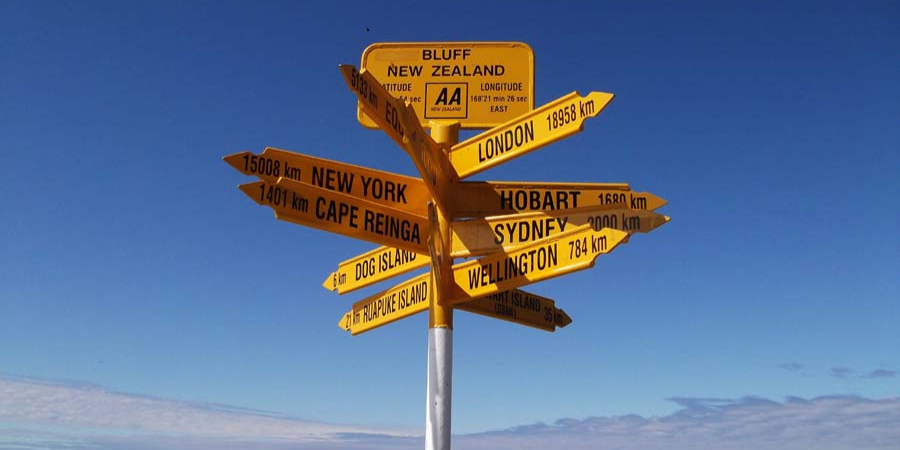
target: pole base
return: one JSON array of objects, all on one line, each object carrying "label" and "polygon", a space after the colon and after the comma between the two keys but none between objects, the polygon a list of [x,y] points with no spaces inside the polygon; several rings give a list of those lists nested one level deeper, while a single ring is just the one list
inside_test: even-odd
[{"label": "pole base", "polygon": [[451,436],[452,365],[452,342],[453,330],[449,328],[429,328],[428,345],[428,371],[426,391],[427,400],[426,413],[426,431],[425,435],[426,445],[426,450],[450,450]]}]

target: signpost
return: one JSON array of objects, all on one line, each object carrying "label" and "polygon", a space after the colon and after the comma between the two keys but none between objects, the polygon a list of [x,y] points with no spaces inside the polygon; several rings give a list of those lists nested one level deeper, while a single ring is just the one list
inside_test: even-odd
[{"label": "signpost", "polygon": [[[225,157],[226,162],[244,174],[259,177],[258,181],[238,186],[251,199],[274,210],[278,219],[375,243],[382,246],[340,263],[323,284],[324,288],[344,294],[430,264],[430,270],[355,303],[337,325],[355,335],[424,311],[429,311],[428,358],[426,392],[426,449],[450,450],[453,309],[459,309],[548,331],[567,326],[573,320],[550,299],[519,290],[523,286],[591,267],[599,255],[611,252],[636,232],[647,233],[668,222],[669,217],[653,212],[667,203],[649,192],[636,192],[626,183],[466,182],[466,178],[581,131],[585,120],[596,116],[613,100],[613,94],[594,92],[582,97],[576,91],[534,110],[534,56],[529,46],[519,43],[448,43],[373,44],[363,54],[361,71],[350,65],[339,65],[345,82],[357,99],[359,121],[366,126],[380,128],[412,158],[421,179],[270,148],[257,155],[245,151]],[[492,128],[459,144],[459,128]],[[453,265],[454,258],[480,257]]]},{"label": "signpost", "polygon": [[323,283],[323,287],[329,290],[337,292],[342,295],[401,274],[426,266],[431,262],[430,258],[418,253],[391,247],[382,246],[351,259],[339,263],[338,270],[328,275]]},{"label": "signpost", "polygon": [[[588,223],[595,229],[607,227],[633,233],[647,233],[668,222],[669,217],[643,210],[608,210],[596,207],[585,208],[489,217],[481,219],[459,220],[452,222],[451,256],[455,258],[488,255],[495,252],[504,252],[523,244],[559,234]],[[412,251],[383,246],[340,263],[337,271],[330,273],[323,282],[323,287],[342,295],[407,272],[427,266],[432,260]]]},{"label": "signpost", "polygon": [[582,98],[576,91],[554,101],[465,141],[453,146],[450,155],[450,161],[458,176],[462,179],[582,131],[584,120],[598,115],[613,98],[613,94],[598,92],[593,92]]},{"label": "signpost", "polygon": [[[426,311],[429,299],[426,290],[433,288],[427,274],[423,274],[406,282],[355,303],[350,311],[344,314],[338,322],[339,327],[355,335],[374,329],[400,319]],[[459,304],[456,308],[465,311],[503,320],[552,332],[571,323],[571,319],[562,309],[556,308],[553,300],[517,289],[492,294]]]},{"label": "signpost", "polygon": [[467,297],[451,299],[453,304],[556,277],[591,267],[598,256],[610,252],[629,237],[627,232],[605,228],[598,231],[592,229],[590,225],[583,225],[572,230],[522,246],[508,252],[484,257],[453,266],[454,281],[465,293]]},{"label": "signpost", "polygon": [[457,217],[482,217],[522,212],[583,208],[587,207],[626,208],[637,210],[655,210],[665,205],[666,201],[648,192],[633,192],[627,183],[558,183],[536,182],[468,182],[456,183],[449,207],[455,212]]},{"label": "signpost", "polygon": [[[552,216],[561,209],[573,209],[577,211],[598,211],[596,223],[610,223],[611,213],[599,214],[600,211],[628,208],[635,211],[651,211],[665,205],[666,201],[648,192],[633,192],[626,183],[546,183],[502,182],[465,182],[455,183],[450,208],[463,217],[477,217],[468,221],[458,220],[453,222],[452,252],[454,257],[485,253],[491,250],[467,243],[472,241],[473,228],[480,230],[481,240],[488,239],[486,231],[492,228],[488,216],[499,216],[516,212],[534,212],[547,211]],[[400,250],[387,247],[381,247],[338,264],[338,271],[329,274],[322,286],[328,289],[343,294],[428,265],[428,258],[413,258],[403,254]],[[644,228],[649,224],[654,228],[660,225],[657,214],[649,222],[637,214]],[[577,222],[566,220],[570,225]],[[623,226],[627,220],[621,220]]]},{"label": "signpost", "polygon": [[601,207],[584,208],[525,213],[474,219],[457,220],[453,222],[452,257],[466,257],[484,255],[500,252],[547,237],[551,237],[585,224],[589,224],[596,230],[610,228],[631,233],[647,233],[669,221],[667,216],[644,210],[609,210]]},{"label": "signpost", "polygon": [[569,324],[573,321],[563,310],[556,307],[553,300],[517,289],[492,294],[460,304],[455,308],[465,311],[540,329],[552,332]]},{"label": "signpost", "polygon": [[[456,121],[464,128],[489,128],[530,111],[534,105],[534,57],[532,49],[527,44],[516,42],[448,42],[444,43],[380,43],[369,46],[362,55],[361,66],[383,82],[385,88],[393,96],[411,104],[424,127],[430,127],[430,121]],[[362,109],[358,109],[358,122],[369,128],[378,127]]]},{"label": "signpost", "polygon": [[359,107],[411,157],[436,202],[442,205],[449,196],[451,182],[458,180],[458,177],[437,143],[425,132],[408,103],[404,103],[390,95],[378,80],[365,70],[359,71],[351,65],[340,65],[339,67],[349,88],[357,95]]},{"label": "signpost", "polygon": [[338,325],[342,328],[354,335],[385,325],[405,317],[428,310],[432,297],[432,282],[430,274],[425,273],[384,291],[354,303],[350,312],[343,315]]},{"label": "signpost", "polygon": [[[444,292],[446,302],[457,307],[473,300],[591,267],[598,256],[610,252],[627,239],[628,233],[607,228],[597,231],[591,229],[590,225],[585,225],[556,236],[520,246],[508,252],[458,264],[452,267],[453,288]],[[426,273],[354,304],[351,313],[352,320],[339,325],[355,334],[370,330],[402,318],[428,309],[428,302],[435,301],[428,296],[429,288],[434,286],[431,275]]]},{"label": "signpost", "polygon": [[342,193],[419,215],[427,214],[426,204],[431,198],[427,188],[421,179],[377,170],[364,167],[268,147],[259,156],[246,151],[224,157],[225,162],[246,175],[253,175],[266,182],[275,183],[282,177]]},{"label": "signpost", "polygon": [[391,208],[344,194],[284,178],[280,178],[276,184],[261,181],[240,185],[239,188],[249,197],[261,205],[269,206],[274,209],[276,218],[306,226],[422,254],[427,254],[426,244],[428,225],[427,218]]}]

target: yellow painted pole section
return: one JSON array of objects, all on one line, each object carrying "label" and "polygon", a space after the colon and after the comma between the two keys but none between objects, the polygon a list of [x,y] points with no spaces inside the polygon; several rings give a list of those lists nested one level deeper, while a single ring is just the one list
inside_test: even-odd
[{"label": "yellow painted pole section", "polygon": [[[436,279],[441,281],[435,285],[435,299],[429,311],[429,328],[453,328],[453,309],[445,300],[449,294],[448,283],[453,282],[452,269],[453,259],[450,255],[452,248],[451,233],[449,221],[447,219],[448,213],[438,206],[437,213],[441,237],[440,252],[440,260],[437,265],[440,271],[440,276]],[[430,122],[431,134],[434,141],[439,144],[445,155],[449,155],[449,148],[458,143],[460,122]]]}]

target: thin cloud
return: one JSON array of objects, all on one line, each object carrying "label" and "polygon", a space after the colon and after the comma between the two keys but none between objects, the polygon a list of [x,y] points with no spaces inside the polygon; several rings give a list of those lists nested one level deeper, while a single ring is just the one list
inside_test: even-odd
[{"label": "thin cloud", "polygon": [[844,367],[835,367],[830,369],[830,376],[841,379],[846,379],[853,373],[852,369]]},{"label": "thin cloud", "polygon": [[757,397],[748,397],[736,400],[681,397],[670,399],[683,408],[674,414],[656,418],[645,418],[635,415],[558,421],[553,424],[538,424],[476,435],[463,436],[455,440],[459,448],[475,450],[497,448],[501,449],[514,448],[528,449],[553,448],[580,449],[611,448],[622,450],[685,450],[701,448],[728,450],[763,448],[770,450],[797,450],[815,448],[821,450],[865,449],[870,450],[895,450],[900,438],[900,398],[873,400],[849,396],[827,396],[807,400],[794,397],[779,402]]},{"label": "thin cloud", "polygon": [[[195,442],[197,437],[222,443],[260,440],[296,444],[347,442],[345,436],[354,434],[408,436],[409,432],[305,421],[273,413],[203,403],[187,402],[111,392],[95,386],[78,383],[58,383],[29,379],[2,377],[0,381],[0,423],[24,424],[33,434],[36,430],[44,436],[59,436],[59,429],[80,430],[70,444],[76,447],[84,440],[84,430],[89,430],[92,435],[113,439],[125,432],[141,437],[137,440],[146,443],[152,441],[151,435],[179,436],[186,443]],[[184,448],[179,442],[175,447]],[[0,440],[0,449],[5,445]]]},{"label": "thin cloud", "polygon": [[778,365],[779,368],[790,371],[795,372],[802,370],[806,367],[805,366],[797,363],[785,363],[787,364],[782,364]]},{"label": "thin cloud", "polygon": [[860,376],[863,378],[869,379],[886,378],[891,378],[896,377],[898,373],[897,371],[882,369],[878,369],[873,371],[868,374]]},{"label": "thin cloud", "polygon": [[[419,433],[305,421],[265,412],[110,392],[91,385],[59,383],[0,377],[0,450],[36,449],[51,450],[208,450],[231,449],[252,450],[356,450],[421,449],[425,443]],[[770,450],[843,450],[848,449],[895,450],[900,438],[900,398],[868,399],[852,396],[827,396],[808,399],[789,397],[780,402],[760,397],[746,397],[738,399],[681,397],[669,398],[680,410],[660,418],[631,415],[579,419],[565,418],[550,424],[538,423],[484,433],[453,436],[453,447],[462,450],[567,448],[573,450],[603,448],[623,450],[693,450],[701,447],[728,450],[763,448]]]}]

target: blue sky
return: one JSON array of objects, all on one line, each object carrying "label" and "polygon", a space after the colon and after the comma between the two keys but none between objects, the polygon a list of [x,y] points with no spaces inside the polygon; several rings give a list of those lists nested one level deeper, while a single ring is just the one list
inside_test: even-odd
[{"label": "blue sky", "polygon": [[[673,221],[599,259],[595,268],[526,288],[554,300],[574,319],[571,325],[552,334],[458,311],[455,319],[453,432],[477,436],[570,418],[669,417],[691,408],[671,399],[729,399],[737,409],[763,398],[781,405],[835,398],[894,405],[900,389],[900,253],[897,174],[900,167],[900,7],[894,2],[570,2],[527,5],[520,2],[344,2],[107,2],[63,3],[13,1],[0,3],[0,201],[0,373],[12,393],[33,385],[36,397],[15,397],[26,403],[48,398],[43,386],[63,386],[82,400],[81,388],[179,405],[221,405],[276,413],[291,420],[390,431],[390,436],[420,436],[423,428],[427,324],[424,314],[352,338],[334,325],[350,304],[394,283],[340,296],[319,287],[337,264],[375,245],[282,222],[244,196],[235,185],[251,181],[221,161],[224,155],[268,146],[414,176],[413,162],[384,134],[357,125],[354,98],[342,81],[337,64],[356,63],[370,43],[418,41],[522,41],[533,47],[536,64],[535,97],[539,106],[571,92],[615,92],[616,98],[582,133],[475,176],[477,180],[622,182],[669,200],[661,211]],[[103,428],[105,422],[53,421],[8,402],[0,404],[0,435],[30,437]],[[131,443],[155,449],[137,433]],[[116,437],[132,428],[116,424]]]}]

